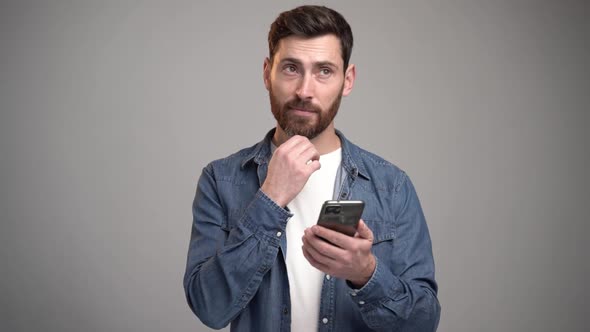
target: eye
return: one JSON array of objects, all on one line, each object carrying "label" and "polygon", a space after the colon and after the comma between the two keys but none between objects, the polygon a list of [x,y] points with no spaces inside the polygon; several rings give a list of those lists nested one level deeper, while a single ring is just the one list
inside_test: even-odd
[{"label": "eye", "polygon": [[319,73],[321,77],[328,77],[334,72],[329,68],[325,67],[320,69]]},{"label": "eye", "polygon": [[283,71],[288,74],[292,74],[297,73],[297,67],[295,65],[291,64],[288,64],[283,67]]}]

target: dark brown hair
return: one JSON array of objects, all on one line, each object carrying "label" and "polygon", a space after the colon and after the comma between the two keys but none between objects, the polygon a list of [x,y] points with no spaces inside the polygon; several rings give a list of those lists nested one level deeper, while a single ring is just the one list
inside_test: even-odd
[{"label": "dark brown hair", "polygon": [[269,51],[269,55],[271,62],[277,50],[279,41],[284,38],[293,35],[301,37],[309,38],[332,34],[339,38],[341,47],[341,54],[344,64],[343,70],[346,71],[351,55],[353,44],[353,36],[350,26],[341,14],[331,9],[324,6],[316,6],[306,5],[281,13],[271,25],[268,37]]}]

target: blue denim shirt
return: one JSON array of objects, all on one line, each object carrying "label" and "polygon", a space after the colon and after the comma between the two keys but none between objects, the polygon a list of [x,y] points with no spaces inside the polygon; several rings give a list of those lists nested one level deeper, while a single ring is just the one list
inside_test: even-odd
[{"label": "blue denim shirt", "polygon": [[[285,262],[286,246],[285,228],[291,214],[267,197],[260,189],[265,179],[271,155],[270,142],[275,130],[271,130],[262,142],[238,152],[226,158],[214,161],[205,167],[199,180],[193,206],[193,222],[184,283],[184,288],[189,306],[205,325],[219,329],[231,324],[231,331],[290,331],[290,306],[289,285]],[[337,199],[365,200],[365,208],[362,218],[374,234],[373,250],[377,263],[373,276],[361,289],[354,289],[344,280],[326,275],[323,281],[318,327],[320,331],[436,331],[441,309],[437,299],[437,285],[434,278],[434,264],[428,228],[415,190],[408,176],[401,170],[385,160],[354,145],[337,131],[341,141],[343,174]]]}]

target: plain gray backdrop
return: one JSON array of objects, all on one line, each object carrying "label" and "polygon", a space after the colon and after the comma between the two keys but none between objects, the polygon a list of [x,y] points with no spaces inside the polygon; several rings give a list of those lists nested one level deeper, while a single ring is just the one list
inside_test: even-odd
[{"label": "plain gray backdrop", "polygon": [[[280,12],[295,7],[300,1],[2,1],[0,5],[0,176],[1,184],[0,215],[0,331],[208,331],[189,310],[181,287],[191,224],[191,204],[200,170],[209,162],[257,142],[274,124],[262,78],[262,62],[268,51],[266,41],[269,25]],[[356,41],[351,61],[357,65],[357,79],[352,94],[344,100],[335,124],[354,142],[390,160],[409,173],[416,186],[431,230],[442,313],[439,332],[499,331],[587,331],[590,262],[586,240],[589,234],[590,138],[589,4],[585,1],[406,1],[329,1],[324,3],[340,11],[351,23]]]}]

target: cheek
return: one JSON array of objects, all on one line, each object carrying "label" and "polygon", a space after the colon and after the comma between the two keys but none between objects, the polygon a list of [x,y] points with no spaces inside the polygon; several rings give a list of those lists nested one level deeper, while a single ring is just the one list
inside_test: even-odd
[{"label": "cheek", "polygon": [[274,83],[276,84],[272,84],[272,91],[275,97],[279,99],[283,99],[290,98],[290,96],[294,93],[294,89],[291,88],[289,84],[282,83],[280,84]]},{"label": "cheek", "polygon": [[324,106],[332,104],[338,97],[341,91],[341,90],[340,86],[332,86],[330,87],[326,87],[326,89],[322,90],[320,94],[318,95],[318,99],[320,100],[322,105]]}]

